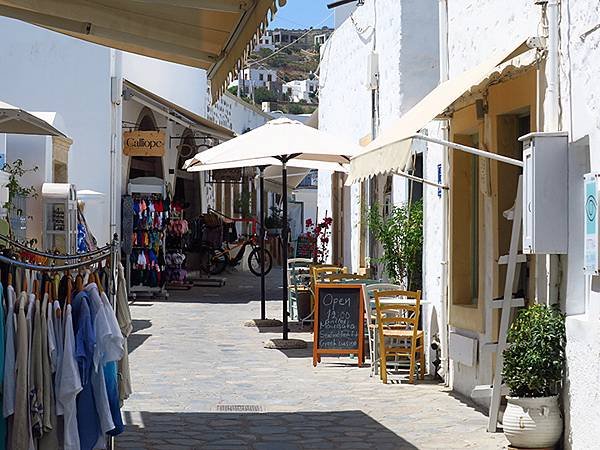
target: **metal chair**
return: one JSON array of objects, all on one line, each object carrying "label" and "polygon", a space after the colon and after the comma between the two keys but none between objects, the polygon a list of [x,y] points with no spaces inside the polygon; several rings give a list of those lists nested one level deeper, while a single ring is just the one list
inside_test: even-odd
[{"label": "metal chair", "polygon": [[390,291],[375,291],[375,298],[381,367],[380,376],[383,382],[387,384],[387,357],[407,357],[409,361],[409,383],[414,384],[414,375],[416,364],[417,352],[419,356],[419,365],[420,379],[424,379],[425,371],[424,338],[423,330],[419,330],[419,322],[421,291],[388,290]]},{"label": "metal chair", "polygon": [[289,288],[288,293],[288,309],[291,320],[301,320],[298,313],[298,297],[301,292],[310,290],[310,267],[313,263],[313,259],[303,258],[293,258],[288,260],[287,270],[288,284]]}]

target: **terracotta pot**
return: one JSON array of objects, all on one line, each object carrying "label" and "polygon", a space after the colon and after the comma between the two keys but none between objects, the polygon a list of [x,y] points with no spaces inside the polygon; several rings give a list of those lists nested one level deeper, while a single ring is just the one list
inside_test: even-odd
[{"label": "terracotta pot", "polygon": [[518,397],[507,397],[507,407],[503,417],[503,425],[504,433],[510,444],[516,447],[531,449],[553,447],[561,437],[563,429],[563,421],[558,402],[558,395],[549,397],[536,397],[532,398]]}]

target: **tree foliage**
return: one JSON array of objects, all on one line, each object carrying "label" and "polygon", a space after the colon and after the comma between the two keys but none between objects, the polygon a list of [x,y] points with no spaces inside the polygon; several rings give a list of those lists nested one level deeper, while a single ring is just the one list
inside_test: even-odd
[{"label": "tree foliage", "polygon": [[510,391],[511,395],[518,397],[543,397],[557,394],[564,374],[565,366],[565,347],[566,343],[565,326],[565,317],[557,308],[536,304],[520,311],[516,319],[510,328],[508,335],[508,347],[503,351],[504,361],[502,376]]},{"label": "tree foliage", "polygon": [[421,275],[422,271],[423,225],[423,205],[421,201],[411,203],[393,207],[389,216],[385,217],[380,213],[379,205],[375,204],[369,211],[367,217],[369,227],[374,237],[383,247],[383,256],[374,260],[383,264],[386,275],[394,283],[402,284],[406,282],[409,289],[420,289],[422,285]]},{"label": "tree foliage", "polygon": [[269,90],[266,87],[260,86],[255,88],[254,89],[254,100],[257,105],[261,105],[263,101],[264,102],[273,102],[277,101],[277,94]]}]

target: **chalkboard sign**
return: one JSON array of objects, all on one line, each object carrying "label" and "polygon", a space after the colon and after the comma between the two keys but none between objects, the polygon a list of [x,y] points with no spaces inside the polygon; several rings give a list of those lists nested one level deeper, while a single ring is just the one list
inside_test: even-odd
[{"label": "chalkboard sign", "polygon": [[314,246],[311,238],[307,236],[302,236],[302,235],[297,238],[296,247],[295,258],[307,258],[312,259],[314,255]]},{"label": "chalkboard sign", "polygon": [[364,314],[364,307],[363,288],[361,284],[317,284],[314,321],[313,365],[317,365],[320,360],[320,356],[324,354],[356,354],[358,358],[358,365],[362,365],[363,360],[364,330],[363,320]]}]

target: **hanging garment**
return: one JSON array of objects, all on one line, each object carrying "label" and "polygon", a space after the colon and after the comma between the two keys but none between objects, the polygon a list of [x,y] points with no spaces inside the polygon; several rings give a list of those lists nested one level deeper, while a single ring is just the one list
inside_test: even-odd
[{"label": "hanging garment", "polygon": [[16,294],[13,286],[8,286],[7,291],[7,306],[5,344],[3,390],[3,417],[7,418],[14,413],[15,403],[15,385],[16,381],[15,360],[15,312]]},{"label": "hanging garment", "polygon": [[96,448],[105,448],[105,442],[104,435],[115,428],[111,413],[106,386],[103,368],[103,361],[104,353],[111,336],[107,318],[95,283],[91,283],[86,286],[85,290],[88,295],[95,335],[95,345],[93,357],[93,368],[91,374],[91,379],[96,409],[98,416],[101,432],[98,437]]},{"label": "hanging garment", "polygon": [[33,317],[33,328],[30,358],[31,362],[30,385],[30,409],[31,421],[30,425],[34,439],[39,439],[43,434],[43,416],[44,410],[43,399],[44,395],[43,390],[43,365],[42,344],[41,309],[39,300],[35,300],[35,294],[30,294],[33,298],[33,302],[29,307],[33,309],[32,313]]},{"label": "hanging garment", "polygon": [[65,308],[64,321],[64,344],[62,361],[60,369],[60,384],[56,386],[57,394],[57,405],[60,404],[61,410],[64,417],[64,450],[80,450],[80,444],[77,419],[77,396],[82,390],[82,385],[77,361],[75,355],[76,349],[73,322],[72,306],[68,303]]},{"label": "hanging garment", "polygon": [[54,329],[50,334],[48,324],[48,311],[50,311],[50,318],[52,318],[52,310],[49,306],[49,296],[47,292],[43,298],[41,309],[42,352],[43,386],[43,435],[38,444],[38,450],[58,450],[57,423],[53,377],[53,372],[50,360],[51,347],[53,347],[54,354],[56,350],[55,345],[50,345],[50,336],[54,334]]},{"label": "hanging garment", "polygon": [[[3,295],[4,289],[0,282],[0,386],[2,386],[4,381],[5,339],[5,320]],[[6,448],[7,422],[5,418],[2,415],[0,418],[0,450],[5,450]],[[9,318],[11,321],[12,319],[10,316]],[[4,396],[2,392],[2,397]]]},{"label": "hanging garment", "polygon": [[129,356],[127,339],[133,330],[131,315],[127,295],[125,274],[123,265],[119,262],[118,267],[117,296],[116,297],[116,314],[119,326],[124,340],[123,344],[124,348],[123,356],[118,363],[118,378],[119,396],[121,403],[128,398],[133,392],[132,388],[130,371],[129,366]]},{"label": "hanging garment", "polygon": [[31,438],[31,430],[29,426],[29,391],[28,368],[29,355],[28,326],[25,310],[28,302],[28,297],[25,291],[20,294],[18,303],[16,359],[16,384],[15,407],[11,437],[11,448],[15,450],[24,450],[30,448]]},{"label": "hanging garment", "polygon": [[113,309],[105,292],[101,292],[100,296],[102,303],[108,322],[111,338],[108,346],[104,349],[102,361],[104,364],[104,372],[111,413],[115,428],[109,434],[112,436],[116,436],[122,433],[125,429],[122,418],[120,407],[119,388],[118,390],[117,362],[123,358],[125,350],[124,345],[125,339],[122,334],[120,327]]},{"label": "hanging garment", "polygon": [[[57,397],[63,371],[65,340],[67,329],[66,319],[63,315],[63,311],[58,300],[55,300],[53,306],[54,315],[53,320],[55,339],[57,343],[56,352],[55,388]],[[57,415],[59,416],[63,415],[63,409],[62,402],[56,401]],[[70,326],[72,331],[72,322]]]},{"label": "hanging garment", "polygon": [[78,293],[72,301],[75,339],[75,354],[81,379],[82,390],[77,397],[77,420],[80,442],[82,450],[93,450],[101,433],[100,424],[93,392],[92,377],[94,352],[96,344],[88,293],[84,290]]}]

